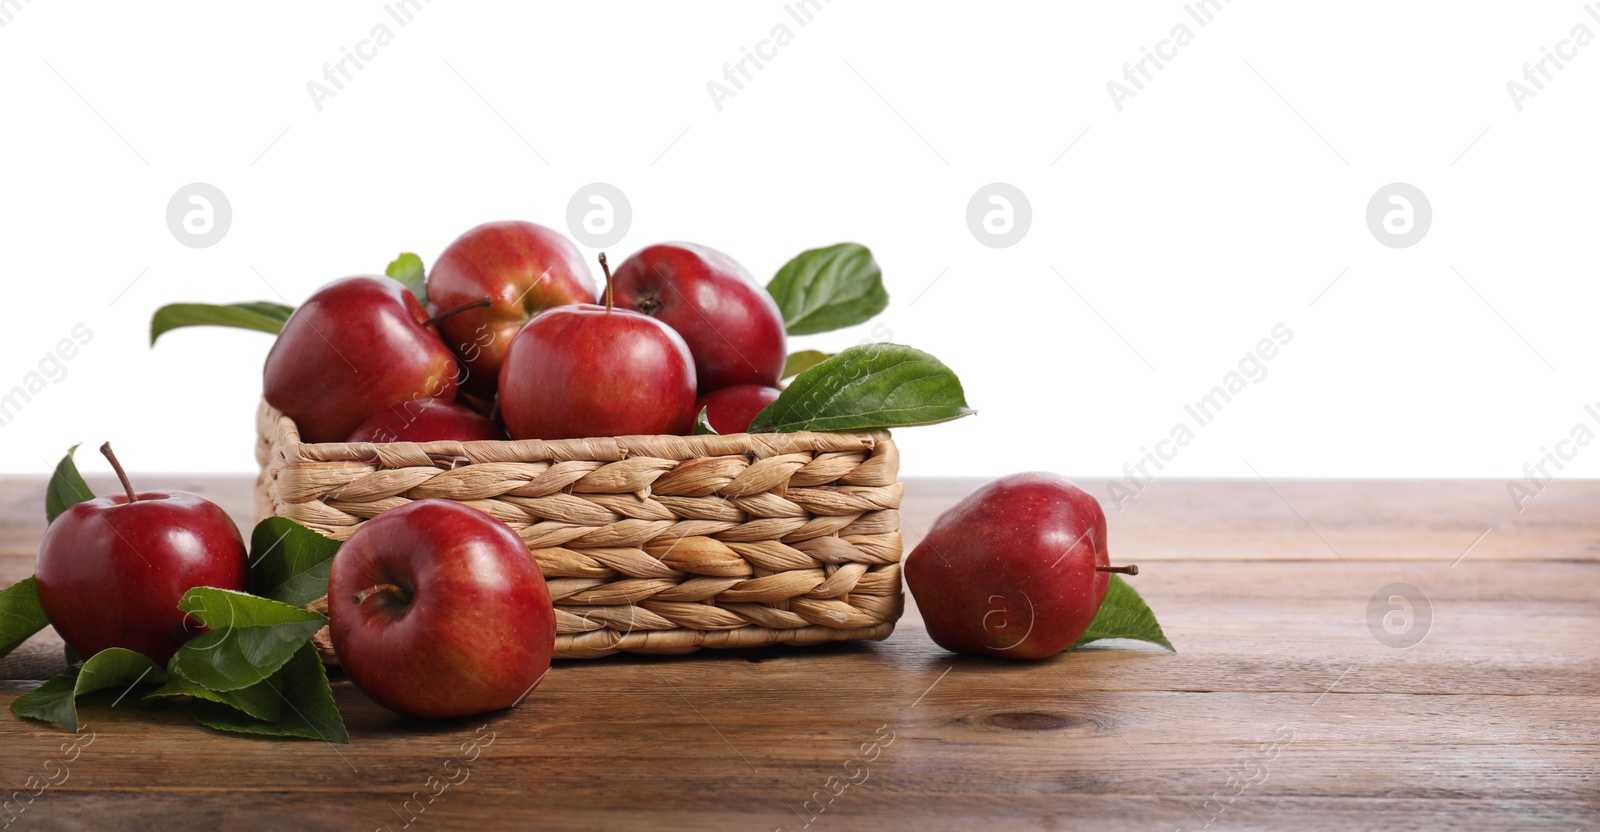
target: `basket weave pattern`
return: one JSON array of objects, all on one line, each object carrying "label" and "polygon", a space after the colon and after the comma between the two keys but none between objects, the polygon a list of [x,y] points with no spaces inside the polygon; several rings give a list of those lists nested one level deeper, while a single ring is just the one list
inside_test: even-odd
[{"label": "basket weave pattern", "polygon": [[902,612],[900,561],[898,454],[888,433],[810,433],[714,436],[638,436],[549,441],[302,444],[293,421],[263,402],[258,417],[257,515],[288,517],[334,539],[346,539],[365,521],[386,510],[423,498],[445,498],[473,506],[505,522],[526,542],[549,586],[557,617],[556,657],[587,658],[618,653],[687,653],[703,647],[745,647],[776,643],[804,644],[887,637]]}]

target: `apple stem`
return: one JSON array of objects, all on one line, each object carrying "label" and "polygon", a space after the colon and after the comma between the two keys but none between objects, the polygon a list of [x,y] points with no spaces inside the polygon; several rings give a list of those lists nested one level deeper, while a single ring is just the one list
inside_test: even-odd
[{"label": "apple stem", "polygon": [[137,497],[128,477],[113,452],[109,442],[105,442],[100,448],[101,453],[107,458],[125,489],[129,503],[135,502]]},{"label": "apple stem", "polygon": [[422,326],[426,327],[431,326],[446,318],[471,309],[489,307],[493,302],[491,296],[485,296],[479,299],[442,312],[428,319]]},{"label": "apple stem", "polygon": [[1125,566],[1097,566],[1096,571],[1101,572],[1127,574],[1125,575],[1135,575],[1139,574],[1139,567],[1133,563]]},{"label": "apple stem", "polygon": [[382,592],[387,592],[393,595],[403,603],[408,600],[407,594],[400,586],[390,583],[375,585],[352,596],[352,602],[359,605],[369,597]]},{"label": "apple stem", "polygon": [[605,277],[605,306],[607,312],[611,312],[613,308],[613,299],[612,276],[605,253],[602,252],[597,256]]}]

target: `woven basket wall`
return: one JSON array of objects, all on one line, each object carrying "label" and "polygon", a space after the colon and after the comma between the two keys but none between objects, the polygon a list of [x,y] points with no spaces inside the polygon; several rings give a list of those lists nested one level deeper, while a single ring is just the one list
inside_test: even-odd
[{"label": "woven basket wall", "polygon": [[527,543],[548,583],[557,613],[556,657],[588,658],[620,653],[685,653],[704,647],[722,648],[886,638],[902,611],[900,560],[898,454],[888,433],[810,433],[714,436],[639,436],[550,441],[302,444],[293,421],[263,402],[258,415],[257,515],[287,517],[341,541],[378,513],[423,498],[445,498],[471,505],[507,523]]}]

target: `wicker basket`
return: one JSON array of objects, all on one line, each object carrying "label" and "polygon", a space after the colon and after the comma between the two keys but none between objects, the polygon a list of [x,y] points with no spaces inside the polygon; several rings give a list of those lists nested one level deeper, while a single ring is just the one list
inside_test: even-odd
[{"label": "wicker basket", "polygon": [[527,543],[548,584],[557,614],[556,658],[588,658],[620,653],[686,653],[705,647],[726,648],[886,638],[903,610],[900,564],[898,453],[888,433],[809,433],[713,436],[635,436],[552,441],[302,444],[294,422],[263,402],[259,412],[257,514],[286,516],[334,539],[345,539],[367,519],[416,499],[445,498],[469,504],[509,524]]}]

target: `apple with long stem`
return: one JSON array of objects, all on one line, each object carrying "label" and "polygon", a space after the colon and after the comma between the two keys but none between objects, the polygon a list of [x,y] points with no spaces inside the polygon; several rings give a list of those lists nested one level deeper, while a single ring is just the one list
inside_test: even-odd
[{"label": "apple with long stem", "polygon": [[115,646],[139,652],[162,666],[185,641],[202,630],[177,604],[189,589],[202,586],[243,591],[246,587],[248,566],[245,546],[236,525],[219,506],[197,495],[180,491],[135,491],[108,443],[101,446],[123,487],[125,493],[91,499],[69,507],[50,524],[41,543],[35,568],[39,601],[52,626],[79,655],[86,657]]},{"label": "apple with long stem", "polygon": [[697,384],[693,357],[681,336],[659,320],[614,306],[610,271],[603,253],[599,257],[607,282],[604,306],[589,304],[559,306],[536,315],[517,335],[506,352],[499,385],[499,407],[509,434],[516,439],[554,439],[649,434],[688,434],[693,425]]}]

